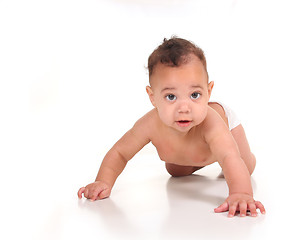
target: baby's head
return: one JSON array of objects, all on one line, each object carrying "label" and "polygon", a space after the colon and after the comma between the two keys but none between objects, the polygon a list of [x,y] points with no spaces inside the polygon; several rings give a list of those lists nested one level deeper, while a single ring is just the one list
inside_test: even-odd
[{"label": "baby's head", "polygon": [[155,49],[148,59],[149,80],[151,84],[151,77],[156,69],[157,65],[162,64],[171,67],[179,67],[184,64],[188,63],[194,56],[198,58],[201,62],[207,74],[207,80],[208,78],[206,59],[203,50],[191,42],[181,38],[173,37],[168,40],[165,38],[162,44]]},{"label": "baby's head", "polygon": [[209,100],[213,86],[213,82],[208,83],[208,76],[206,68],[206,61],[202,50],[190,42],[186,40],[174,37],[169,40],[165,40],[150,56],[148,61],[149,77],[150,85],[146,89],[152,104],[157,109],[160,119],[164,124],[181,132],[187,132],[193,127],[203,122],[207,114]]}]

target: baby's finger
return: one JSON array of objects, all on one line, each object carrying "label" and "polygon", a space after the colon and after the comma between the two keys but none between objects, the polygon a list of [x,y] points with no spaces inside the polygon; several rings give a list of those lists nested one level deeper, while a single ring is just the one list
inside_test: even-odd
[{"label": "baby's finger", "polygon": [[100,191],[96,189],[96,190],[93,191],[90,198],[91,201],[95,201],[97,198],[100,192]]},{"label": "baby's finger", "polygon": [[252,202],[248,204],[249,209],[252,217],[256,217],[257,215],[256,207],[255,203]]},{"label": "baby's finger", "polygon": [[83,187],[79,189],[78,194],[78,196],[81,200],[82,196],[83,192],[84,194],[85,188],[86,187]]},{"label": "baby's finger", "polygon": [[246,216],[247,208],[247,203],[245,202],[240,202],[239,205],[240,215],[241,217],[245,217]]},{"label": "baby's finger", "polygon": [[102,191],[101,191],[98,196],[101,200],[102,199],[109,197],[110,193],[111,192],[107,189],[106,189]]},{"label": "baby's finger", "polygon": [[217,213],[224,212],[228,211],[229,207],[228,203],[226,202],[225,202],[218,207],[213,210]]},{"label": "baby's finger", "polygon": [[266,211],[262,203],[258,201],[255,202],[256,208],[259,208],[262,214],[265,214],[266,212]]},{"label": "baby's finger", "polygon": [[236,202],[234,203],[233,203],[229,206],[229,210],[228,217],[234,217],[235,214],[237,209],[238,203]]},{"label": "baby's finger", "polygon": [[89,198],[89,190],[86,188],[84,192],[84,196],[85,198]]}]

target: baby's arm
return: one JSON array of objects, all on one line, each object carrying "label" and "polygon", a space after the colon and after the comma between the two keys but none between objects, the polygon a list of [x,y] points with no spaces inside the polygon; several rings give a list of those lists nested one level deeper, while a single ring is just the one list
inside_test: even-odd
[{"label": "baby's arm", "polygon": [[259,208],[263,214],[265,211],[263,205],[259,202],[253,200],[253,193],[249,171],[243,160],[241,159],[238,147],[226,125],[224,123],[222,119],[210,109],[210,113],[205,125],[204,134],[205,139],[209,145],[212,152],[217,159],[222,169],[229,188],[229,196],[222,205],[215,209],[215,212],[220,212],[229,211],[228,217],[234,216],[235,212],[239,210],[241,216],[245,216],[247,210],[250,210],[252,217],[257,215],[256,209]]},{"label": "baby's arm", "polygon": [[129,130],[109,151],[106,155],[103,160],[96,178],[95,182],[90,184],[85,187],[80,188],[78,192],[79,199],[82,198],[82,193],[87,198],[92,200],[92,201],[109,197],[112,188],[117,178],[121,173],[124,169],[128,161],[140,150],[147,144],[150,142],[149,135],[149,129],[147,126],[147,117],[143,117],[135,123],[132,129]]}]

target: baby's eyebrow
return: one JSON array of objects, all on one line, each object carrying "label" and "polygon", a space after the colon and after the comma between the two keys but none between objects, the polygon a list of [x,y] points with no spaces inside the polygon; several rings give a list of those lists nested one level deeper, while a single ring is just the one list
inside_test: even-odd
[{"label": "baby's eyebrow", "polygon": [[[174,87],[166,87],[162,89],[161,92],[161,93],[165,91],[173,90],[177,89]],[[197,88],[204,89],[203,86],[199,85],[193,85],[189,88]]]},{"label": "baby's eyebrow", "polygon": [[199,85],[192,85],[191,88],[199,88],[203,89],[203,86]]},{"label": "baby's eyebrow", "polygon": [[167,87],[163,89],[162,88],[161,93],[165,91],[174,90],[176,89],[173,87]]}]

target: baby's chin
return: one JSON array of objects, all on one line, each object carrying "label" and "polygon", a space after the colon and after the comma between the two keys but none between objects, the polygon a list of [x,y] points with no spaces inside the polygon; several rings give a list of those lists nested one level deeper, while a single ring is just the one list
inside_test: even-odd
[{"label": "baby's chin", "polygon": [[173,128],[177,131],[181,133],[186,133],[190,131],[192,129],[197,126],[196,122],[192,121],[177,121],[172,125],[172,129]]},{"label": "baby's chin", "polygon": [[177,120],[174,124],[177,130],[183,133],[186,132],[187,132],[196,127],[201,125],[203,122],[205,118],[201,119],[191,120],[186,121],[188,120],[178,121]]}]

